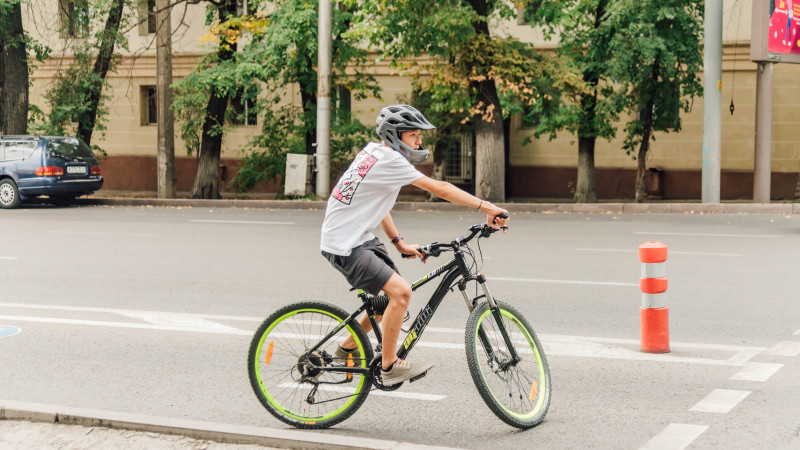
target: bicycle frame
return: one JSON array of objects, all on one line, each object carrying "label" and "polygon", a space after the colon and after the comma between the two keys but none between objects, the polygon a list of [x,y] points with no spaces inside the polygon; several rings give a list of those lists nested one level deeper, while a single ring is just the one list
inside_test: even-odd
[{"label": "bicycle frame", "polygon": [[[500,327],[503,327],[501,314],[487,287],[485,277],[481,274],[471,275],[464,254],[460,249],[454,249],[454,258],[413,283],[410,288],[414,291],[444,274],[444,276],[429,300],[420,310],[397,353],[398,358],[403,359],[407,356],[419,340],[425,328],[456,280],[461,279],[457,284],[470,312],[476,306],[467,294],[466,289],[467,282],[474,280],[480,284]],[[362,312],[366,312],[376,336],[378,343],[382,343],[382,333],[374,311],[369,303],[367,294],[359,289],[358,295],[364,303],[314,346],[308,352],[314,352],[344,327],[352,323]],[[325,367],[324,370],[334,372],[367,374],[370,368],[348,367]],[[512,357],[511,365],[520,360],[515,349],[507,334],[503,328],[504,341]],[[479,329],[479,337],[485,349],[490,352],[491,346],[483,330]]]}]

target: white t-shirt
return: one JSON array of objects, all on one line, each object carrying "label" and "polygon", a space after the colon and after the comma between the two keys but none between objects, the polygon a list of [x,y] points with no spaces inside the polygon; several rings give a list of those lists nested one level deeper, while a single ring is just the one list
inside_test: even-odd
[{"label": "white t-shirt", "polygon": [[325,217],[322,228],[320,249],[331,254],[345,256],[350,254],[352,249],[375,237],[373,231],[394,206],[401,187],[415,181],[424,176],[403,156],[389,147],[376,143],[370,143],[357,154],[353,162],[339,180],[328,201]]}]

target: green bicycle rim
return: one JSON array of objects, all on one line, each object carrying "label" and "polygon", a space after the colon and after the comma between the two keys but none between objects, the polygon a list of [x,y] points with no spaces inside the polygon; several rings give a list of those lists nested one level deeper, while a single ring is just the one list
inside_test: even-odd
[{"label": "green bicycle rim", "polygon": [[[500,310],[502,315],[512,320],[523,333],[526,339],[533,349],[539,376],[542,392],[546,392],[547,386],[545,385],[546,381],[544,371],[539,354],[539,350],[531,336],[529,335],[527,330],[517,318],[510,312],[501,308]],[[536,416],[542,408],[545,399],[545,395],[540,395],[536,404],[532,411],[526,414],[520,414],[510,410],[504,405],[497,400],[495,403],[505,410],[509,415],[522,420],[527,420]],[[477,323],[476,331],[479,328],[486,316],[492,313],[491,309],[487,309],[481,316]],[[480,373],[485,385],[492,394],[493,399],[498,399],[487,381],[481,369]],[[478,339],[478,333],[476,332],[475,343],[476,349],[479,344]]]},{"label": "green bicycle rim", "polygon": [[[363,387],[367,377],[361,375],[360,380],[355,392],[346,403],[336,410],[321,417],[315,418],[311,418],[297,415],[283,408],[270,394],[264,387],[261,370],[256,370],[256,376],[261,392],[272,406],[283,414],[294,419],[302,421],[314,420],[315,421],[323,421],[331,419],[348,409],[355,400],[358,395],[361,395]],[[267,336],[269,335],[273,328],[288,318],[302,312],[313,312],[322,314],[338,320],[341,319],[325,311],[317,309],[300,309],[288,313],[273,322],[270,326],[261,336],[255,353],[256,361],[254,361],[256,368],[260,367],[260,357],[262,348]],[[365,353],[362,342],[358,342],[360,352]],[[345,327],[354,335],[355,334],[352,329],[349,325]]]}]

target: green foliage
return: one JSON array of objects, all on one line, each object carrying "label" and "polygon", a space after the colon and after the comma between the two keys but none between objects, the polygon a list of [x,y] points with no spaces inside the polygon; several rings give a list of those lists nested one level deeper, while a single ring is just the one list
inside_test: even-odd
[{"label": "green foliage", "polygon": [[690,112],[693,97],[702,95],[702,84],[699,77],[702,67],[701,41],[703,3],[698,0],[664,0],[643,8],[636,2],[629,0],[620,0],[609,11],[609,25],[618,30],[610,43],[609,49],[615,56],[610,63],[611,72],[617,86],[616,99],[633,118],[625,124],[626,137],[623,149],[630,155],[641,142],[646,127],[650,126],[653,131],[681,131],[680,111]]},{"label": "green foliage", "polygon": [[[99,49],[115,47],[127,48],[127,40],[122,31],[124,24],[131,19],[132,12],[123,15],[121,27],[109,29],[105,28],[108,13],[114,0],[89,0],[79,3],[71,23],[67,20],[57,32],[64,36],[69,36],[67,52],[72,56],[70,64],[65,68],[60,68],[56,75],[56,80],[43,96],[48,106],[46,113],[37,107],[32,107],[31,127],[36,133],[52,135],[75,135],[75,123],[94,117],[94,130],[105,132],[105,119],[108,113],[106,102],[110,99],[106,92],[109,84],[107,79],[94,71]],[[120,55],[112,54],[110,60],[109,73],[113,72],[121,59]],[[40,46],[33,48],[37,55],[52,56],[52,53]],[[99,95],[100,100],[95,110],[89,100],[92,95]],[[94,151],[105,154],[104,150],[95,144],[90,144]]]},{"label": "green foliage", "polygon": [[[317,53],[318,3],[302,0],[284,0],[260,8],[272,11],[267,15],[253,15],[241,17],[228,17],[225,21],[213,23],[211,32],[235,43],[244,32],[252,39],[231,60],[220,62],[216,55],[208,55],[193,73],[174,85],[177,94],[173,106],[181,123],[180,133],[190,153],[198,149],[200,133],[205,119],[204,109],[210,93],[237,95],[256,104],[262,131],[243,148],[243,164],[232,183],[239,192],[255,187],[259,183],[283,179],[287,153],[306,153],[306,136],[313,135],[316,128]],[[368,51],[358,46],[354,38],[344,34],[355,15],[346,7],[334,8],[333,85],[345,85],[356,100],[379,95],[379,88],[373,76],[365,69],[369,55]],[[351,158],[354,149],[363,146],[373,133],[343,110],[334,110],[331,137],[331,168]],[[300,107],[285,105],[285,99],[296,85],[304,100]],[[213,133],[224,135],[229,125],[215,124]],[[352,66],[359,68],[352,72],[344,70]]]}]

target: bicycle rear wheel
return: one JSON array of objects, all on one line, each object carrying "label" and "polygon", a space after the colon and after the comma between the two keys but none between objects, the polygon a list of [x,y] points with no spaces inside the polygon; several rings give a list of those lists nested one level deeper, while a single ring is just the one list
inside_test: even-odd
[{"label": "bicycle rear wheel", "polygon": [[[338,327],[348,315],[343,309],[321,302],[303,302],[287,306],[275,312],[260,325],[251,342],[248,358],[248,370],[252,388],[263,406],[278,419],[298,428],[327,428],[348,418],[363,404],[372,384],[368,375],[356,373],[349,374],[327,370],[332,367],[357,367],[366,369],[373,356],[371,345],[365,332],[355,320],[343,328],[315,350],[310,352],[327,334]],[[349,336],[353,336],[359,352],[347,359],[334,357],[337,346]]]},{"label": "bicycle rear wheel", "polygon": [[[543,349],[532,327],[519,311],[504,302],[497,302],[502,319],[502,323],[520,359],[517,363],[513,362],[498,322],[488,303],[484,302],[473,310],[468,320],[465,339],[467,362],[474,382],[481,396],[492,412],[505,422],[515,427],[525,429],[534,427],[542,421],[549,407],[551,391],[551,385],[548,366]],[[483,330],[486,339],[481,338],[479,330]]]}]

